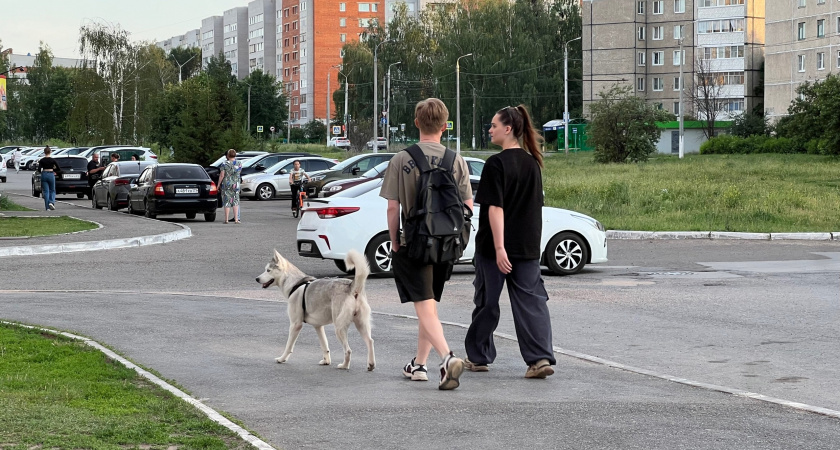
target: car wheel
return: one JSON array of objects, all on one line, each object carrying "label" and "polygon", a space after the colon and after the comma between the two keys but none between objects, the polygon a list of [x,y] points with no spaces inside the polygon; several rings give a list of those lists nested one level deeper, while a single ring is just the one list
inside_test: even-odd
[{"label": "car wheel", "polygon": [[32,186],[32,196],[35,197],[40,197],[40,192],[35,190],[35,184],[33,181]]},{"label": "car wheel", "polygon": [[144,203],[144,216],[147,218],[154,219],[156,218],[156,214],[153,214],[150,209],[148,203]]},{"label": "car wheel", "polygon": [[107,199],[107,205],[109,210],[113,211],[117,211],[119,209],[113,201],[113,198],[109,195]]},{"label": "car wheel", "polygon": [[1,179],[0,177],[0,182],[5,183],[7,182],[7,178],[6,177],[2,177]]},{"label": "car wheel", "polygon": [[351,270],[348,270],[344,261],[342,260],[334,260],[334,262],[337,268],[343,272],[347,274],[353,274],[355,273],[355,269]]},{"label": "car wheel", "polygon": [[589,257],[589,252],[582,237],[576,234],[569,232],[563,232],[553,237],[545,250],[545,258],[547,267],[553,272],[560,275],[568,275],[575,274],[581,271],[587,262]]},{"label": "car wheel", "polygon": [[392,268],[391,251],[391,242],[388,233],[383,233],[371,240],[367,247],[365,254],[371,269],[371,273],[384,273],[391,272]]},{"label": "car wheel", "polygon": [[97,209],[102,209],[102,206],[98,205],[98,201],[94,193],[91,197],[91,202],[92,208]]},{"label": "car wheel", "polygon": [[204,216],[206,222],[214,222],[216,218],[216,213],[214,212],[212,213],[205,213]]},{"label": "car wheel", "polygon": [[76,195],[78,199],[84,198],[85,194],[83,193],[77,193]]},{"label": "car wheel", "polygon": [[185,214],[187,219],[195,219],[197,215],[197,213],[193,213],[195,212],[191,213],[187,213]]},{"label": "car wheel", "polygon": [[267,183],[263,183],[257,187],[256,194],[255,198],[261,200],[269,200],[273,198],[275,194],[275,190],[271,185]]}]

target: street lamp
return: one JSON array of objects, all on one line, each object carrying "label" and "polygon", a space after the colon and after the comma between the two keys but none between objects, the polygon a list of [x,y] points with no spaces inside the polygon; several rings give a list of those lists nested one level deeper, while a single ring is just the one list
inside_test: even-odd
[{"label": "street lamp", "polygon": [[245,84],[248,86],[247,97],[247,125],[248,133],[250,136],[251,132],[251,84],[243,81],[241,82]]},{"label": "street lamp", "polygon": [[188,63],[198,55],[194,55],[182,64],[178,62],[176,58],[175,59],[174,54],[171,54],[172,57],[175,62],[179,67],[179,84],[181,84],[182,78],[182,67]]},{"label": "street lamp", "polygon": [[401,62],[397,62],[389,65],[387,73],[387,88],[386,103],[383,103],[383,107],[385,110],[386,125],[385,130],[386,145],[386,149],[388,148],[390,141],[389,131],[390,127],[390,111],[391,89],[391,67],[401,64]]},{"label": "street lamp", "polygon": [[684,156],[684,124],[683,101],[683,74],[684,56],[683,43],[684,37],[681,29],[679,42],[680,48],[679,87],[680,91],[679,92],[679,157],[681,160]]},{"label": "street lamp", "polygon": [[468,53],[457,58],[456,61],[456,152],[460,155],[460,139],[461,135],[460,124],[460,66],[459,62],[461,58],[462,58],[474,55],[472,53]]},{"label": "street lamp", "polygon": [[340,75],[344,76],[345,80],[344,101],[344,113],[343,117],[344,133],[344,138],[347,138],[349,125],[347,120],[348,116],[348,100],[349,88],[348,75],[352,72],[352,68],[347,74],[342,73],[343,65],[336,65],[332,67],[338,69]]},{"label": "street lamp", "polygon": [[378,72],[377,68],[378,56],[378,48],[385,43],[390,41],[390,39],[385,39],[377,45],[374,50],[373,72],[373,99],[374,103],[373,114],[373,136],[372,140],[373,144],[373,152],[378,153],[377,133],[378,123],[378,110],[377,87]]},{"label": "street lamp", "polygon": [[579,40],[583,37],[578,37],[566,42],[564,45],[564,97],[565,101],[564,112],[564,144],[565,154],[568,155],[569,148],[568,145],[568,133],[570,118],[568,102],[568,44],[577,40]]}]

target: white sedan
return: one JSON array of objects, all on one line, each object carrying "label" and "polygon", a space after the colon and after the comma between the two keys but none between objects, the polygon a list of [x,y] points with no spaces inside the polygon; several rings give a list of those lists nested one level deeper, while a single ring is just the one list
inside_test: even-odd
[{"label": "white sedan", "polygon": [[303,168],[310,176],[319,171],[327,170],[336,165],[337,160],[320,157],[300,157],[296,156],[278,162],[264,171],[242,176],[240,196],[246,198],[260,200],[269,200],[278,196],[291,197],[291,189],[289,185],[289,175],[295,161],[300,161]]},{"label": "white sedan", "polygon": [[[345,270],[343,260],[350,248],[364,252],[373,273],[390,272],[391,268],[390,252],[391,248],[386,221],[387,201],[379,196],[382,180],[376,180],[356,186],[334,196],[308,200],[297,230],[297,248],[300,256],[333,259],[338,269]],[[559,208],[543,207],[543,224],[540,248],[544,249],[540,263],[555,273],[565,275],[579,273],[586,264],[607,263],[607,243],[605,229],[600,222],[583,214]],[[474,237],[478,226],[479,206],[476,204],[472,221],[473,231],[468,247],[459,263],[466,264],[472,263],[475,248]]]}]

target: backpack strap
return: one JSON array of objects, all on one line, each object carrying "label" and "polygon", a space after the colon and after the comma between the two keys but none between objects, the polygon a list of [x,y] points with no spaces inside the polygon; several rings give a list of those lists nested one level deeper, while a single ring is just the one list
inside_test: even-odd
[{"label": "backpack strap", "polygon": [[431,168],[421,148],[416,144],[415,144],[404,150],[411,156],[421,173],[430,171]]},{"label": "backpack strap", "polygon": [[456,153],[450,149],[446,147],[444,156],[440,166],[450,172],[453,172]]}]

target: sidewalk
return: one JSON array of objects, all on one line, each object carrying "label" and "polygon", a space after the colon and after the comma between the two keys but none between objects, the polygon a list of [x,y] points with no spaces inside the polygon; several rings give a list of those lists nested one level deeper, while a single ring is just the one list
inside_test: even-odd
[{"label": "sidewalk", "polygon": [[101,210],[73,205],[57,199],[55,211],[44,211],[43,199],[25,195],[11,193],[7,194],[12,201],[35,211],[1,211],[0,217],[30,217],[67,216],[96,223],[101,227],[89,231],[66,234],[25,238],[0,238],[0,257],[87,251],[148,245],[169,242],[190,237],[192,233],[187,226],[179,224],[147,219],[105,209]]}]

